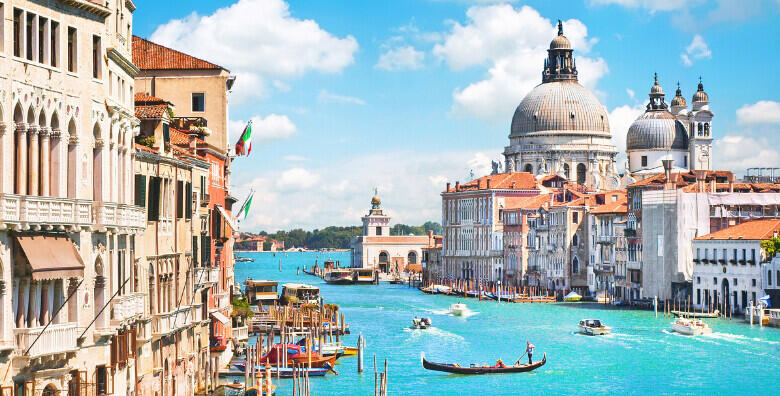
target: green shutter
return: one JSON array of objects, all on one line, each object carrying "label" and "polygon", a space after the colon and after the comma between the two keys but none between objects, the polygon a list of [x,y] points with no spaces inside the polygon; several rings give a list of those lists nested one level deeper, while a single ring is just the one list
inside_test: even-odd
[{"label": "green shutter", "polygon": [[135,175],[135,206],[146,207],[146,193],[147,189],[146,182],[147,178],[146,175]]},{"label": "green shutter", "polygon": [[151,177],[149,184],[148,198],[147,203],[148,201],[148,221],[159,221],[159,209],[161,196],[160,191],[161,178],[157,177]]},{"label": "green shutter", "polygon": [[184,212],[184,181],[177,181],[176,186],[176,218],[183,218]]},{"label": "green shutter", "polygon": [[186,209],[185,214],[186,219],[192,219],[193,209],[192,205],[193,203],[193,194],[192,183],[186,183],[185,206]]}]

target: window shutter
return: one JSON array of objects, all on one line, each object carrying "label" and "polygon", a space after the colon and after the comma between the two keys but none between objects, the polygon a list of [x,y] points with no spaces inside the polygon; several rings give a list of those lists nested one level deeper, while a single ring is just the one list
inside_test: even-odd
[{"label": "window shutter", "polygon": [[170,128],[169,124],[165,123],[163,123],[163,139],[164,143],[166,146],[170,144]]},{"label": "window shutter", "polygon": [[161,179],[158,177],[151,177],[149,182],[148,199],[148,208],[147,212],[149,221],[159,221],[160,192],[160,185]]},{"label": "window shutter", "polygon": [[176,186],[176,218],[183,218],[184,212],[184,204],[183,206],[184,200],[183,181],[177,181]]},{"label": "window shutter", "polygon": [[204,198],[207,193],[206,178],[206,176],[201,176],[200,179],[200,187],[201,197]]},{"label": "window shutter", "polygon": [[146,183],[146,179],[147,179],[146,175],[135,175],[135,206],[146,207],[146,190],[147,188]]},{"label": "window shutter", "polygon": [[116,367],[118,360],[118,346],[119,336],[114,336],[113,338],[112,336],[112,341],[110,347],[110,365]]},{"label": "window shutter", "polygon": [[186,190],[185,199],[186,204],[185,207],[186,208],[185,215],[186,219],[191,219],[193,212],[193,192],[192,183],[186,183],[186,187],[185,192]]},{"label": "window shutter", "polygon": [[192,240],[192,256],[194,263],[195,266],[199,266],[199,262],[200,258],[198,254],[198,237],[193,235]]}]

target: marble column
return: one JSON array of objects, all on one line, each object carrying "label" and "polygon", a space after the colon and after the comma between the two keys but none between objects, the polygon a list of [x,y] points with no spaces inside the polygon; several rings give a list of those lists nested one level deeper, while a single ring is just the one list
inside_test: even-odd
[{"label": "marble column", "polygon": [[54,197],[64,197],[65,195],[62,191],[62,183],[61,179],[63,174],[62,172],[63,166],[63,145],[62,141],[67,141],[67,137],[63,140],[63,133],[58,129],[52,129],[50,133],[50,170],[50,195]]},{"label": "marble column", "polygon": [[[98,275],[95,280],[94,299],[94,311],[96,315],[102,308],[105,303],[105,283],[106,285],[105,277]],[[105,311],[97,316],[95,323],[95,328],[105,328]]]},{"label": "marble column", "polygon": [[50,157],[51,153],[50,148],[50,132],[49,128],[42,128],[40,135],[40,196],[50,196],[50,172],[51,174]]},{"label": "marble column", "polygon": [[157,283],[154,276],[150,277],[149,292],[146,294],[149,296],[151,305],[150,310],[150,314],[153,315],[157,314],[158,310],[158,303],[157,298],[159,294],[157,290]]},{"label": "marble column", "polygon": [[42,326],[47,324],[50,318],[50,314],[49,295],[51,291],[50,288],[50,281],[46,280],[41,282],[41,300],[40,319],[39,319]]},{"label": "marble column", "polygon": [[38,127],[29,127],[29,146],[28,150],[29,154],[28,163],[28,195],[32,195],[34,196],[39,195],[39,164],[40,166],[39,157],[39,138],[38,140],[39,131]]},{"label": "marble column", "polygon": [[76,278],[70,278],[68,284],[68,296],[73,295],[68,301],[67,314],[67,318],[68,322],[73,322],[78,323],[79,315],[78,316],[79,310],[80,297],[77,290],[79,283]]},{"label": "marble column", "polygon": [[39,326],[40,303],[40,299],[41,285],[39,281],[32,281],[28,293],[28,302],[27,323],[27,327],[33,328]]},{"label": "marble column", "polygon": [[17,152],[16,179],[15,193],[21,195],[26,195],[27,193],[27,125],[22,123],[16,125],[17,136],[16,137],[17,141],[16,148]]},{"label": "marble column", "polygon": [[0,179],[0,193],[9,192],[13,192],[13,186],[9,191],[6,181],[7,177],[6,175],[8,172],[6,168],[8,155],[6,152],[5,133],[7,129],[13,130],[13,123],[9,128],[9,124],[4,122],[0,121],[0,175],[6,176]]}]

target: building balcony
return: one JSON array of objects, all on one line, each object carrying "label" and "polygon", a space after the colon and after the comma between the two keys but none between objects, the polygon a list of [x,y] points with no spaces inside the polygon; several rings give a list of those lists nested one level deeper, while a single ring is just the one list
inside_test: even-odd
[{"label": "building balcony", "polygon": [[221,311],[230,306],[230,299],[227,291],[213,293],[211,297],[212,299],[212,303],[210,306],[210,312]]},{"label": "building balcony", "polygon": [[79,331],[75,323],[49,325],[44,331],[44,326],[31,328],[24,328],[14,329],[17,352],[20,355],[33,358],[48,355],[64,354],[74,352],[78,349],[77,342]]},{"label": "building balcony", "polygon": [[67,228],[73,230],[92,227],[93,221],[93,201],[67,198],[32,196],[0,193],[0,229],[26,230],[31,229],[35,230],[56,228],[61,230]]},{"label": "building balcony", "polygon": [[191,116],[189,117],[173,117],[173,123],[176,128],[194,133],[201,134],[207,136],[211,134],[210,130],[207,126],[207,119],[202,117]]},{"label": "building balcony", "polygon": [[242,326],[240,327],[236,327],[232,328],[232,333],[234,338],[240,342],[241,341],[247,341],[249,337],[248,334],[248,327],[246,326]]},{"label": "building balcony", "polygon": [[200,267],[195,269],[194,274],[194,280],[196,287],[203,288],[208,288],[218,283],[221,279],[220,274],[220,267]]},{"label": "building balcony", "polygon": [[626,268],[632,270],[640,270],[641,268],[641,263],[642,262],[629,260],[627,263]]},{"label": "building balcony", "polygon": [[615,236],[609,235],[600,235],[596,237],[596,242],[602,244],[613,244],[615,241]]},{"label": "building balcony", "polygon": [[144,315],[144,293],[131,293],[131,294],[115,297],[112,303],[112,325],[119,325],[139,319]]},{"label": "building balcony", "polygon": [[191,306],[184,306],[170,312],[157,314],[153,315],[152,322],[152,335],[155,337],[159,337],[167,335],[189,326],[192,323]]},{"label": "building balcony", "polygon": [[614,265],[604,263],[606,264],[598,264],[594,266],[594,270],[595,272],[604,273],[614,273],[614,269],[615,269]]},{"label": "building balcony", "polygon": [[111,202],[94,202],[94,214],[95,224],[98,229],[107,229],[130,228],[141,229],[145,228],[147,219],[145,210],[140,207],[132,205],[119,204]]}]

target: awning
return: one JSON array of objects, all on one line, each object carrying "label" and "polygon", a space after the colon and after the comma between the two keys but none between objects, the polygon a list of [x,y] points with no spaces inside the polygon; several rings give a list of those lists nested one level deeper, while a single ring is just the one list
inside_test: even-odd
[{"label": "awning", "polygon": [[237,224],[235,219],[220,205],[216,205],[216,207],[220,213],[222,217],[226,220],[229,225],[234,233],[239,231],[238,230],[238,224]]},{"label": "awning", "polygon": [[211,317],[212,316],[220,322],[225,325],[229,323],[229,319],[223,314],[220,312],[216,311],[216,312],[211,313]]},{"label": "awning", "polygon": [[407,266],[407,270],[411,272],[422,272],[422,265],[420,264],[410,264],[408,265]]},{"label": "awning", "polygon": [[34,235],[36,236],[17,236],[17,240],[23,251],[32,269],[32,280],[64,279],[74,277],[84,277],[84,263],[72,241],[67,236]]}]

